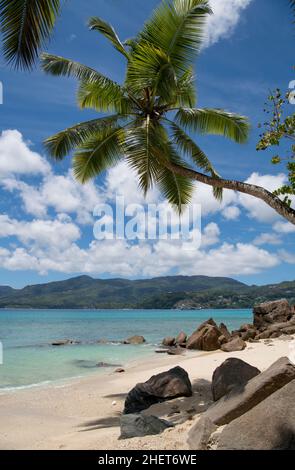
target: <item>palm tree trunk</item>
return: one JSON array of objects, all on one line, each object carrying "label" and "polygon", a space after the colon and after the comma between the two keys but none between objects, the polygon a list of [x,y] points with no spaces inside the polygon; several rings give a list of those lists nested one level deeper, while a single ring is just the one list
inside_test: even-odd
[{"label": "palm tree trunk", "polygon": [[290,207],[280,199],[269,191],[262,187],[255,185],[233,180],[218,179],[205,175],[194,170],[185,168],[169,162],[165,166],[175,173],[203,183],[212,187],[219,188],[228,189],[253,196],[263,201],[291,223],[295,225],[295,210]]}]

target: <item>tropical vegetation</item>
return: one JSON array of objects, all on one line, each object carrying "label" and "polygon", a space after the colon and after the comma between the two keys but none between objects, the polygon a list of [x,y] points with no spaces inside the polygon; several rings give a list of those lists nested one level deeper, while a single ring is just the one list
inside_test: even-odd
[{"label": "tropical vegetation", "polygon": [[198,181],[212,186],[214,195],[221,200],[223,188],[236,190],[260,198],[291,222],[295,224],[295,211],[276,195],[258,186],[237,181],[222,179],[210,160],[192,138],[193,133],[222,135],[240,144],[247,141],[250,125],[245,117],[219,109],[198,109],[193,68],[196,57],[201,49],[204,37],[204,27],[208,15],[212,13],[207,0],[164,0],[145,24],[142,31],[133,39],[122,42],[112,26],[99,18],[93,17],[89,22],[90,29],[103,34],[112,44],[117,51],[125,57],[127,63],[125,80],[121,85],[93,69],[75,61],[54,55],[44,54],[42,58],[43,71],[54,75],[73,76],[79,80],[78,101],[81,108],[90,108],[108,115],[72,126],[47,139],[45,145],[51,156],[59,161],[74,151],[73,168],[76,178],[83,183],[95,177],[123,159],[137,172],[140,188],[146,193],[153,185],[157,185],[164,197],[180,211],[183,205],[190,202],[194,186],[192,181]]}]

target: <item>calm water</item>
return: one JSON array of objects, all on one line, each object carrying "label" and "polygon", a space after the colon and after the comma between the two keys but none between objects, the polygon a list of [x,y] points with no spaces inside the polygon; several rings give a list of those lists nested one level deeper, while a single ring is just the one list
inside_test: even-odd
[{"label": "calm water", "polygon": [[[14,310],[0,310],[0,340],[3,345],[3,355],[4,363],[0,367],[0,389],[21,387],[85,375],[107,369],[98,369],[95,365],[100,362],[123,365],[132,360],[145,356],[153,354],[156,345],[160,343],[164,336],[175,335],[182,329],[189,334],[196,329],[199,324],[211,316],[218,322],[225,322],[230,329],[235,329],[242,324],[252,320],[252,310],[213,310],[190,311],[152,310]],[[136,346],[115,343],[135,334],[142,335],[147,339],[147,344]],[[65,338],[79,340],[82,344],[62,347],[53,347],[49,345],[53,341]],[[106,339],[112,343],[106,344],[93,344],[101,339]]]}]

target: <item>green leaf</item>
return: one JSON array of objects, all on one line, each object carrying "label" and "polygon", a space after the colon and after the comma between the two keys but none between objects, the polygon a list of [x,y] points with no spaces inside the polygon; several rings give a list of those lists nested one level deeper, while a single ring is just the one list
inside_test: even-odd
[{"label": "green leaf", "polygon": [[175,121],[184,128],[199,132],[203,134],[207,134],[220,135],[228,138],[238,143],[243,143],[247,142],[250,128],[249,123],[246,117],[231,113],[218,109],[210,109],[206,108],[202,109],[192,108],[181,108],[177,113],[175,117]]},{"label": "green leaf", "polygon": [[77,124],[58,133],[46,139],[44,143],[45,147],[50,155],[57,160],[61,160],[75,148],[81,145],[85,142],[100,130],[110,127],[117,123],[120,117],[117,115],[108,117],[95,119],[93,120]]},{"label": "green leaf", "polygon": [[169,58],[165,52],[147,43],[142,43],[137,46],[130,60],[127,71],[126,87],[131,89],[137,96],[142,96],[144,90],[148,88],[153,97],[160,96],[162,101],[167,102],[171,100],[176,87],[176,78],[175,73]]},{"label": "green leaf", "polygon": [[[189,136],[178,126],[174,123],[170,123],[171,128],[173,137],[173,141],[180,151],[189,157],[197,166],[203,170],[208,173],[214,178],[220,178],[220,176],[217,172],[207,156]],[[213,193],[217,200],[222,200],[222,195],[223,193],[222,188],[213,188]]]},{"label": "green leaf", "polygon": [[79,86],[77,94],[78,105],[83,109],[86,108],[90,108],[99,112],[108,111],[112,112],[114,111],[122,115],[132,112],[133,108],[132,103],[129,97],[125,95],[123,90],[119,87],[115,87],[106,80],[100,80],[88,82],[86,81],[82,81]]},{"label": "green leaf", "polygon": [[45,53],[41,54],[41,63],[43,70],[47,73],[57,76],[71,76],[76,78],[79,80],[87,82],[100,82],[105,85],[113,88],[114,93],[121,89],[120,85],[108,78],[103,75],[94,69],[84,65],[78,62],[58,56]]},{"label": "green leaf", "polygon": [[97,17],[91,17],[89,21],[89,27],[91,30],[95,30],[99,32],[105,36],[111,42],[115,48],[117,50],[122,54],[128,59],[128,54],[113,27],[108,23]]},{"label": "green leaf", "polygon": [[109,168],[117,164],[123,157],[121,142],[122,127],[117,126],[103,129],[88,139],[81,145],[79,147],[73,158],[73,170],[75,178],[80,182],[84,183],[93,178],[94,178]]},{"label": "green leaf", "polygon": [[162,49],[170,58],[173,66],[177,72],[185,72],[188,65],[192,64],[201,47],[204,37],[204,28],[207,16],[212,12],[210,8],[207,0],[164,0],[154,12],[150,20],[148,20],[138,38],[138,42],[146,42],[155,47]]},{"label": "green leaf", "polygon": [[7,62],[12,64],[17,68],[30,69],[34,64],[38,56],[40,48],[44,46],[49,38],[60,10],[60,0],[0,0],[0,20],[3,42],[4,56]]},{"label": "green leaf", "polygon": [[139,188],[146,194],[148,190],[152,187],[159,171],[159,164],[157,160],[157,155],[158,149],[161,144],[161,138],[163,130],[161,125],[153,123],[149,117],[146,118],[138,119],[135,124],[125,131],[123,146],[124,144],[125,157],[128,164],[132,168],[137,172],[139,179]]},{"label": "green leaf", "polygon": [[194,74],[192,68],[187,69],[177,81],[175,97],[174,103],[173,101],[174,106],[183,107],[194,107],[196,104],[196,94],[195,79]]},{"label": "green leaf", "polygon": [[[194,189],[194,182],[188,177],[181,175],[175,173],[163,165],[158,173],[157,184],[162,195],[176,209],[179,214],[183,212],[183,207],[191,202]],[[163,157],[173,163],[188,169],[188,165],[183,161],[169,142],[166,142],[162,147]]]}]

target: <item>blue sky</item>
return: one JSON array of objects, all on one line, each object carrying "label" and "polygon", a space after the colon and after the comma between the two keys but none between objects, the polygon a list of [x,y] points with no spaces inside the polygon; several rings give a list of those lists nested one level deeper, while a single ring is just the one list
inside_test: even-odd
[{"label": "blue sky", "polygon": [[[92,111],[80,111],[75,104],[76,81],[71,79],[58,78],[44,75],[38,67],[30,73],[12,71],[1,61],[0,76],[4,89],[4,104],[0,106],[0,266],[0,285],[8,284],[18,287],[28,284],[66,278],[83,273],[99,277],[124,277],[133,278],[180,273],[230,276],[250,284],[263,284],[295,279],[294,229],[263,203],[249,197],[226,192],[222,206],[213,200],[210,188],[198,184],[193,201],[202,204],[203,247],[189,253],[176,244],[162,242],[134,244],[123,241],[101,242],[94,240],[92,210],[98,202],[113,201],[117,193],[125,195],[128,202],[143,202],[134,177],[123,164],[113,169],[107,175],[82,188],[72,179],[69,158],[59,165],[46,159],[42,143],[46,137],[75,123],[96,116]],[[215,14],[208,26],[206,45],[196,63],[196,70],[199,106],[218,107],[249,116],[252,126],[251,138],[246,145],[240,146],[219,137],[196,137],[223,177],[251,181],[273,189],[284,181],[283,168],[270,165],[271,153],[257,153],[255,149],[259,134],[257,124],[264,120],[263,105],[269,90],[278,87],[286,89],[290,81],[295,78],[293,69],[294,35],[287,1],[251,0],[211,0]],[[65,5],[48,48],[50,52],[77,60],[91,66],[120,82],[124,75],[124,61],[102,36],[87,30],[87,19],[91,16],[99,16],[112,23],[122,39],[133,37],[158,2],[154,0],[68,0]],[[149,201],[157,201],[158,195],[156,190],[149,195]]]}]

